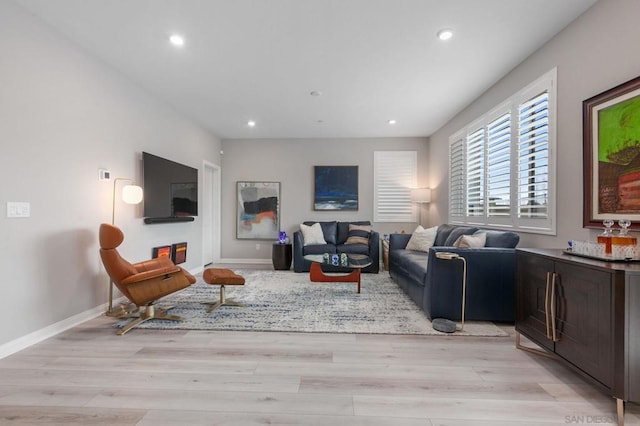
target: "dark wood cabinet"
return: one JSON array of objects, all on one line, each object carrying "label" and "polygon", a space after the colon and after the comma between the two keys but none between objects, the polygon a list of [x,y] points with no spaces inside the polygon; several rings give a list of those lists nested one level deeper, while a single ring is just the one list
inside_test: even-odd
[{"label": "dark wood cabinet", "polygon": [[516,328],[519,348],[529,349],[520,345],[520,333],[570,367],[575,369],[618,400],[618,416],[623,417],[623,401],[639,402],[640,392],[640,265],[636,263],[616,263],[582,258],[565,254],[560,250],[518,249],[516,255],[517,284],[516,289]]}]

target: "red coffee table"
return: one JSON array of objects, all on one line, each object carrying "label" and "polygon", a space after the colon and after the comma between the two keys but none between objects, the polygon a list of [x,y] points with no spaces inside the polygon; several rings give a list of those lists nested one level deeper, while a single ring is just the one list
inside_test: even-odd
[{"label": "red coffee table", "polygon": [[[346,282],[352,282],[357,283],[357,293],[361,292],[361,269],[370,265],[372,261],[368,256],[357,254],[346,254],[329,254],[305,255],[304,258],[312,262],[310,269],[310,281],[315,282],[337,283]],[[351,273],[337,275],[333,274],[330,275],[323,272],[321,266],[322,264],[352,269]]]}]

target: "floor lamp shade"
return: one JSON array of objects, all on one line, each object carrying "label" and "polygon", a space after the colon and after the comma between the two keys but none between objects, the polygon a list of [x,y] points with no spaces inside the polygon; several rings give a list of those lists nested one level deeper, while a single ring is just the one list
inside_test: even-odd
[{"label": "floor lamp shade", "polygon": [[125,203],[130,204],[137,204],[141,202],[143,198],[143,191],[141,187],[136,185],[125,185],[122,190],[122,198]]},{"label": "floor lamp shade", "polygon": [[411,201],[415,203],[429,203],[431,199],[431,193],[430,188],[414,188],[416,189],[411,189]]}]

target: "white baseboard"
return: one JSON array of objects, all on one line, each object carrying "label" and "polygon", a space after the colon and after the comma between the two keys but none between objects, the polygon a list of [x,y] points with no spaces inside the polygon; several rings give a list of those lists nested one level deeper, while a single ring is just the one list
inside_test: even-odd
[{"label": "white baseboard", "polygon": [[219,262],[225,264],[271,264],[273,260],[269,259],[245,259],[247,258],[239,259],[232,259],[226,258],[224,259],[220,259]]},{"label": "white baseboard", "polygon": [[195,275],[200,273],[203,272],[204,268],[203,266],[200,266],[189,270],[188,271],[190,274]]},{"label": "white baseboard", "polygon": [[0,346],[0,359],[7,357],[28,347],[60,333],[105,313],[108,303],[106,303],[99,306],[80,313],[41,329],[4,344]]},{"label": "white baseboard", "polygon": [[[0,345],[0,359],[7,357],[26,348],[56,335],[80,324],[103,314],[106,311],[108,303],[104,304],[80,313],[46,327],[23,336],[7,343]],[[220,259],[221,263],[269,264],[272,262],[268,259]],[[194,275],[203,271],[204,267],[200,266],[188,271]],[[126,298],[122,297],[118,299],[114,299],[113,304],[115,306],[122,302],[126,302]]]}]

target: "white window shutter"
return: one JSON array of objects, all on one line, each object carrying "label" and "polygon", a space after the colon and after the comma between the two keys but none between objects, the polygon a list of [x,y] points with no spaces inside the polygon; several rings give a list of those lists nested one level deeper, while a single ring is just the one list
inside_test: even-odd
[{"label": "white window shutter", "polygon": [[451,223],[482,225],[489,227],[555,235],[556,231],[556,208],[555,204],[556,170],[555,152],[556,140],[556,92],[557,70],[554,68],[497,106],[449,137],[449,219]]},{"label": "white window shutter", "polygon": [[472,217],[483,217],[485,213],[484,200],[485,186],[484,188],[485,174],[485,136],[484,129],[480,128],[467,135],[466,142],[466,148],[467,152],[466,159],[467,172],[466,176],[467,182],[467,216]]},{"label": "white window shutter", "polygon": [[489,123],[487,127],[487,196],[488,200],[487,217],[509,217],[511,212],[511,113],[506,113]]},{"label": "white window shutter", "polygon": [[465,139],[460,135],[455,135],[450,139],[449,156],[449,215],[452,223],[465,217],[466,205],[465,201],[466,197],[465,182],[466,169],[465,150]]},{"label": "white window shutter", "polygon": [[518,114],[518,209],[520,218],[539,219],[548,219],[549,178],[549,95],[546,91],[518,105]]},{"label": "white window shutter", "polygon": [[374,151],[374,222],[416,222],[414,206],[411,202],[410,189],[416,187],[417,181],[417,151]]}]

